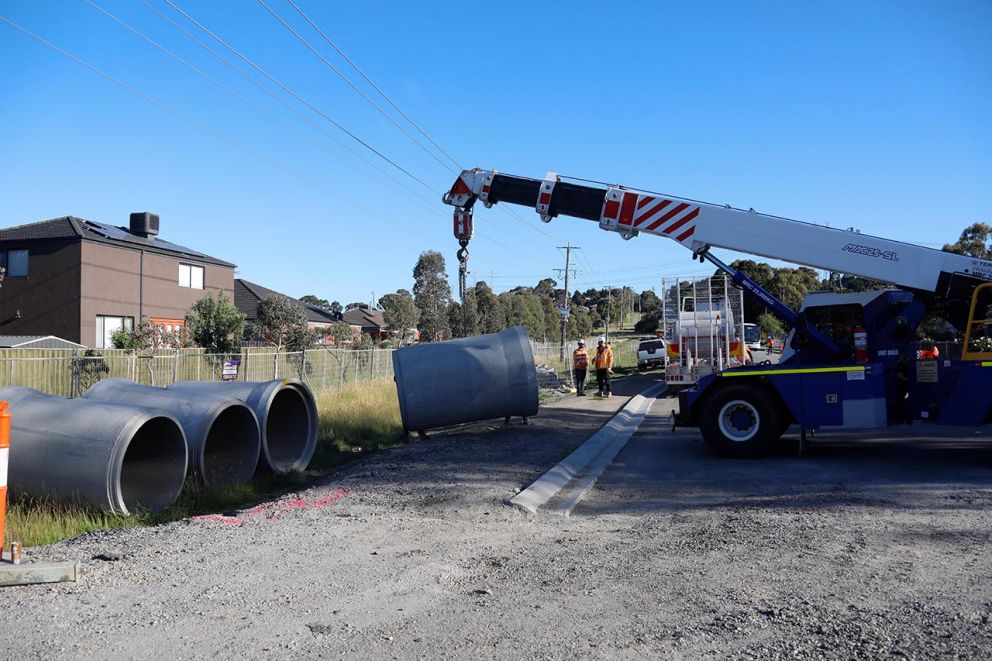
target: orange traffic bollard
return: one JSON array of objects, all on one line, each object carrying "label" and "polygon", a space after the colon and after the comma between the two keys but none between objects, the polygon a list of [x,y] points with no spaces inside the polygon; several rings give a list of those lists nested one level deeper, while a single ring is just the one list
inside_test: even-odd
[{"label": "orange traffic bollard", "polygon": [[7,500],[7,486],[8,460],[10,439],[11,417],[7,410],[8,402],[0,400],[0,550],[4,547]]}]

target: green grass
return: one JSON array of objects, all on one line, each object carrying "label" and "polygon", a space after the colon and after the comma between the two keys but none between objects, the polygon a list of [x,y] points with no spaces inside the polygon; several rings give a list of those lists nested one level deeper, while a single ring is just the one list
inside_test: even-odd
[{"label": "green grass", "polygon": [[289,491],[304,487],[332,469],[366,453],[380,450],[401,442],[402,427],[395,387],[391,380],[378,380],[345,385],[341,388],[316,393],[319,418],[318,446],[307,473],[276,475],[260,473],[248,484],[206,488],[194,481],[188,481],[176,503],[158,515],[142,512],[127,516],[110,514],[88,506],[20,498],[8,507],[5,540],[18,540],[26,547],[44,545],[93,531],[117,528],[154,525],[203,514],[228,512],[271,499]]}]

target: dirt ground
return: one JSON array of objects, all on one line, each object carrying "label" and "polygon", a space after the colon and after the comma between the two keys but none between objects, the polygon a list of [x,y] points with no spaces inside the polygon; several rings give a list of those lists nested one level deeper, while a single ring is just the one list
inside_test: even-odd
[{"label": "dirt ground", "polygon": [[[506,501],[595,432],[626,399],[564,398],[546,405],[530,425],[488,423],[418,441],[355,462],[313,488],[243,510],[151,528],[98,533],[29,552],[34,559],[80,559],[86,573],[81,583],[3,589],[6,614],[0,628],[7,658],[208,658],[215,657],[390,658],[762,658],[989,657],[992,647],[992,562],[989,557],[992,441],[979,439],[957,462],[937,461],[940,449],[885,452],[886,440],[851,472],[831,449],[849,447],[851,439],[839,439],[801,459],[779,458],[779,471],[755,462],[716,460],[691,431],[667,432],[668,400],[659,400],[635,438],[572,517],[524,514]],[[891,460],[907,464],[894,480],[863,481]],[[652,375],[617,381],[617,392],[629,396],[649,385]]]}]

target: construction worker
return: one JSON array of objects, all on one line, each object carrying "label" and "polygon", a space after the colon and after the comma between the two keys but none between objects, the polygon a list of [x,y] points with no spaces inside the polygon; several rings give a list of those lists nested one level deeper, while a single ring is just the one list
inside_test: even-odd
[{"label": "construction worker", "polygon": [[610,374],[612,373],[613,359],[613,349],[606,344],[605,337],[600,336],[597,341],[597,352],[594,358],[594,364],[596,371],[598,390],[597,396],[610,398],[612,396],[610,380]]},{"label": "construction worker", "polygon": [[585,343],[583,339],[579,339],[577,348],[573,353],[573,370],[576,388],[577,392],[577,396],[586,396],[584,391],[589,357],[585,347]]}]

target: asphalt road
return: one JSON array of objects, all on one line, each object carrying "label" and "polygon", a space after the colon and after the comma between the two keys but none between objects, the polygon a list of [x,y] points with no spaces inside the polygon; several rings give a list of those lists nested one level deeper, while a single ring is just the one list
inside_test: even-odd
[{"label": "asphalt road", "polygon": [[778,453],[762,459],[729,459],[717,456],[704,444],[697,429],[671,430],[671,414],[678,401],[670,397],[657,401],[643,423],[572,515],[645,512],[690,508],[787,505],[791,506],[869,503],[890,503],[905,507],[937,507],[946,502],[947,490],[980,489],[992,484],[992,428],[959,428],[920,424],[876,430],[820,431],[799,456],[799,429],[794,426],[783,438]]}]

